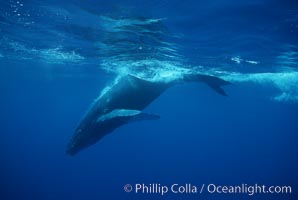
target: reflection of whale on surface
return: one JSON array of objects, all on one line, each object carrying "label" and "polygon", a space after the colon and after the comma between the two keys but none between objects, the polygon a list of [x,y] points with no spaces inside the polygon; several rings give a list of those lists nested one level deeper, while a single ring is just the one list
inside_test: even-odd
[{"label": "reflection of whale on surface", "polygon": [[131,75],[123,77],[105,93],[99,98],[95,102],[85,117],[78,126],[67,148],[67,153],[73,155],[82,149],[87,147],[95,143],[112,131],[121,126],[132,121],[139,120],[147,120],[159,119],[159,115],[147,114],[141,111],[159,96],[168,88],[178,83],[190,81],[188,82],[196,81],[205,83],[222,95],[226,95],[221,86],[229,84],[228,82],[216,77],[202,74],[186,74],[181,78],[166,82],[164,81],[156,82],[144,80]]}]

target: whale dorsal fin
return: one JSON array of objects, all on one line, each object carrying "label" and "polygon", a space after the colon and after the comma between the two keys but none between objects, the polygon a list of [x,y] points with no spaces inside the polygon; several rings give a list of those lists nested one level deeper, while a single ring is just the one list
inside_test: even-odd
[{"label": "whale dorsal fin", "polygon": [[141,111],[137,110],[123,109],[116,109],[104,115],[100,116],[97,120],[97,122],[103,122],[109,120],[117,119],[122,118],[125,120],[129,120],[129,122],[133,121],[150,120],[156,120],[160,118],[160,116],[155,114],[151,114],[145,113]]}]

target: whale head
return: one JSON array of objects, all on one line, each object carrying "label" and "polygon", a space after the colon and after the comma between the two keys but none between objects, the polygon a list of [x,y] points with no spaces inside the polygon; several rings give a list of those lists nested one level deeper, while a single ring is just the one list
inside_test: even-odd
[{"label": "whale head", "polygon": [[76,130],[74,134],[67,147],[66,153],[70,155],[75,155],[81,150],[85,148],[94,144],[106,135],[114,130],[119,127],[127,123],[143,120],[155,120],[159,119],[159,115],[151,114],[144,113],[138,110],[119,109],[115,109],[109,113],[97,116],[89,117],[82,121]]}]

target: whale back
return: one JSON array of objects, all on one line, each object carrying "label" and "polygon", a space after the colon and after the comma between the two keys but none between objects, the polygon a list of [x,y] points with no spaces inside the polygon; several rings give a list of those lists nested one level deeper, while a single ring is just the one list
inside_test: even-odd
[{"label": "whale back", "polygon": [[107,92],[95,102],[97,111],[101,111],[105,113],[117,109],[125,109],[142,110],[147,106],[165,91],[170,85],[166,83],[160,82],[153,82],[138,78],[131,75],[129,75],[122,78]]}]

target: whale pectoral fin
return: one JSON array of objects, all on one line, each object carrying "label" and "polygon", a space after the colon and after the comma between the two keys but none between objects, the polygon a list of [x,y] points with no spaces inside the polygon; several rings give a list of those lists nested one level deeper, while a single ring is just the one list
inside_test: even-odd
[{"label": "whale pectoral fin", "polygon": [[135,121],[150,120],[156,120],[160,119],[160,116],[155,114],[152,114],[141,112],[140,113],[132,117],[131,121],[130,119],[131,122]]},{"label": "whale pectoral fin", "polygon": [[134,121],[149,120],[156,120],[160,118],[160,116],[159,115],[143,113],[143,112],[138,110],[122,109],[115,109],[109,113],[99,117],[97,120],[97,122],[103,122],[105,121],[119,119],[128,120],[128,122]]}]

